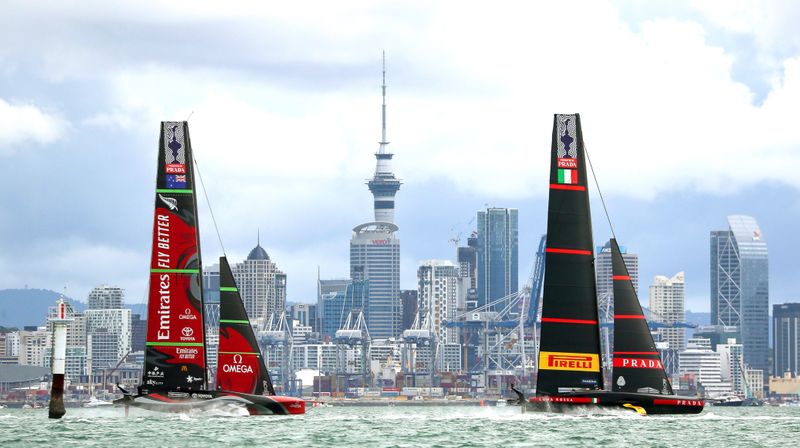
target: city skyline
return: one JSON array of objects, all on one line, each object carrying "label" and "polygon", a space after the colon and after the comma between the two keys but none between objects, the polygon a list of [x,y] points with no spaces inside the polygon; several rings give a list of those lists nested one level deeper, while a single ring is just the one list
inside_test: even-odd
[{"label": "city skyline", "polygon": [[[427,259],[455,259],[454,237],[476,230],[470,219],[487,206],[519,209],[519,285],[526,281],[546,215],[546,157],[552,113],[582,112],[587,144],[620,243],[640,255],[640,276],[645,282],[659,274],[686,271],[686,308],[696,312],[709,312],[708,232],[722,227],[728,214],[755,216],[770,244],[770,304],[798,300],[797,268],[791,248],[800,246],[794,223],[800,221],[797,169],[800,165],[800,136],[791,122],[792,109],[800,97],[800,45],[790,19],[799,6],[765,2],[755,16],[733,6],[689,3],[635,7],[622,3],[584,3],[569,34],[554,46],[550,37],[563,34],[550,23],[565,10],[542,5],[516,5],[517,11],[459,9],[461,20],[451,21],[448,7],[410,3],[400,10],[321,7],[301,14],[291,6],[221,16],[211,5],[186,18],[177,7],[158,11],[143,5],[98,5],[78,21],[68,6],[56,5],[43,13],[37,4],[12,4],[0,19],[0,53],[5,64],[0,77],[0,174],[8,187],[0,191],[0,203],[8,218],[0,221],[0,288],[43,287],[83,300],[94,286],[105,282],[125,288],[128,304],[144,301],[152,214],[152,173],[160,120],[189,118],[198,161],[230,260],[244,260],[260,227],[264,247],[288,276],[287,301],[314,302],[318,265],[324,278],[348,277],[348,241],[353,224],[371,220],[370,192],[365,188],[379,147],[381,50],[386,49],[394,172],[405,182],[395,219],[402,242],[400,289],[414,289],[418,262]],[[199,215],[204,260],[222,255],[208,208],[201,199]],[[593,185],[594,241],[605,241],[611,236]],[[122,37],[109,38],[104,24],[126,22]],[[580,66],[582,70],[546,73],[538,69],[541,65]],[[248,31],[247,36],[216,34],[232,26]],[[353,25],[346,34],[327,22]],[[384,33],[371,22],[391,27],[397,33]],[[191,44],[176,36],[198,35]]]}]

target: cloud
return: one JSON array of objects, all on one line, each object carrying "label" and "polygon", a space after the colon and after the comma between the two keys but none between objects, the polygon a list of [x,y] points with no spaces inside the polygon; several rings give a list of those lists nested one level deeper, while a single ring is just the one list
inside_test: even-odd
[{"label": "cloud", "polygon": [[0,156],[4,153],[8,154],[20,149],[20,145],[29,141],[39,144],[48,144],[60,138],[68,127],[68,123],[56,115],[45,112],[35,106],[27,104],[11,104],[0,97]]},{"label": "cloud", "polygon": [[[86,241],[123,251],[147,246],[146,225],[136,231],[151,211],[151,188],[159,121],[189,118],[192,143],[228,250],[252,248],[256,227],[272,240],[265,244],[306,298],[313,287],[313,267],[321,260],[338,264],[322,271],[346,272],[347,241],[352,225],[371,219],[371,198],[363,183],[373,173],[380,128],[380,50],[388,51],[388,135],[396,173],[405,183],[398,196],[401,208],[414,186],[429,186],[428,196],[447,208],[449,203],[473,204],[469,210],[451,210],[452,222],[461,221],[486,201],[498,205],[546,195],[552,113],[581,112],[586,143],[604,193],[647,201],[685,192],[716,196],[739,192],[765,181],[800,189],[800,133],[793,124],[794,110],[800,99],[800,55],[789,19],[794,8],[771,2],[765,13],[749,3],[694,3],[695,14],[659,12],[631,25],[614,3],[568,1],[555,4],[512,2],[481,9],[462,2],[328,3],[253,6],[249,3],[99,3],[82,8],[33,2],[16,3],[0,19],[0,57],[8,69],[0,73],[0,89],[30,92],[35,104],[59,104],[59,112],[80,127],[33,107],[0,102],[0,153],[25,142],[52,143],[69,128],[74,156],[57,161],[81,174],[60,181],[71,186],[65,197],[22,193],[32,204],[23,209],[29,222],[50,222],[43,209],[68,213],[65,200],[89,218],[64,217]],[[717,30],[751,36],[767,57],[744,61],[762,67],[772,80],[763,96],[733,73],[743,54],[733,41],[718,40]],[[414,260],[432,258],[430,253],[404,254],[404,279],[415,272]],[[45,118],[18,121],[25,106]],[[111,215],[92,203],[123,205]],[[438,197],[441,184],[460,198]],[[204,232],[211,226],[200,198]],[[3,145],[5,132],[23,139]],[[432,236],[403,234],[404,242]],[[148,256],[135,251],[141,266]],[[35,159],[19,165],[38,167]]]}]

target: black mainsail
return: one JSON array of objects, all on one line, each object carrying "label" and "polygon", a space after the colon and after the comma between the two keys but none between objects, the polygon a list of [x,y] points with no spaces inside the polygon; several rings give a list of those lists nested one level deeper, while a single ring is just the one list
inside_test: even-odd
[{"label": "black mainsail", "polygon": [[648,326],[616,239],[611,239],[613,292],[614,296],[614,341],[612,383],[612,390],[619,392],[646,392],[672,395],[673,391],[663,366]]},{"label": "black mainsail", "polygon": [[227,258],[223,256],[220,260],[220,317],[217,380],[217,389],[257,395],[276,395],[268,372],[262,357],[256,337],[248,317]]},{"label": "black mainsail", "polygon": [[583,138],[579,114],[555,115],[552,139],[545,269],[537,385],[537,395],[529,398],[525,405],[529,409],[547,412],[566,412],[578,408],[592,410],[601,407],[633,409],[640,414],[689,414],[702,412],[704,400],[694,397],[680,397],[673,395],[617,245],[613,239],[613,275],[615,299],[615,353],[613,375],[614,387],[611,391],[603,389],[602,363],[598,322],[599,318],[595,278],[592,234]]},{"label": "black mainsail", "polygon": [[166,390],[196,391],[205,389],[206,379],[205,339],[204,335],[201,261],[198,235],[197,209],[191,147],[187,122],[162,122],[158,154],[154,223],[149,288],[146,348],[142,388],[149,391]]},{"label": "black mainsail", "polygon": [[603,385],[600,357],[601,350],[599,334],[591,223],[583,140],[579,114],[563,115],[559,114],[554,117],[552,140],[545,273],[543,297],[537,394],[547,395],[570,389],[600,389]]}]

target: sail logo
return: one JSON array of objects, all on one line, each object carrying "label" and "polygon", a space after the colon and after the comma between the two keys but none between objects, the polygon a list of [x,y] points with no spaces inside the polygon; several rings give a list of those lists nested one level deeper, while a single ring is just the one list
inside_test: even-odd
[{"label": "sail logo", "polygon": [[175,163],[171,163],[166,165],[166,173],[169,174],[186,174],[186,165],[184,164]]},{"label": "sail logo", "polygon": [[167,165],[176,164],[180,164],[185,165],[186,161],[185,152],[183,127],[182,123],[176,122],[166,122],[164,125],[164,140],[166,144],[165,153],[165,162]]},{"label": "sail logo", "polygon": [[599,357],[597,354],[583,353],[548,352],[541,351],[539,359],[539,368],[546,370],[561,370],[576,371],[599,372]]},{"label": "sail logo", "polygon": [[[181,348],[179,347],[175,349],[179,359],[195,360],[199,354],[199,349],[195,348]],[[182,366],[182,368],[186,368],[186,366]]]},{"label": "sail logo", "polygon": [[243,358],[241,354],[235,354],[233,357],[233,365],[229,364],[223,364],[223,372],[228,373],[243,373],[254,374],[253,370],[251,366],[246,364],[242,364]]},{"label": "sail logo", "polygon": [[557,161],[557,168],[572,169],[577,169],[577,159],[573,158],[558,158]]},{"label": "sail logo", "polygon": [[184,313],[178,316],[179,320],[197,320],[197,316],[193,313],[192,312],[190,308],[185,308]]},{"label": "sail logo", "polygon": [[186,179],[186,175],[170,174],[166,174],[166,187],[173,189],[181,189],[186,188],[187,183]]},{"label": "sail logo", "polygon": [[663,369],[663,365],[660,359],[653,359],[631,358],[614,357],[613,364],[614,367],[627,368],[659,369]]},{"label": "sail logo", "polygon": [[165,373],[156,366],[154,366],[154,368],[146,373],[148,376],[154,378],[163,378]]},{"label": "sail logo", "polygon": [[178,210],[177,209],[177,199],[173,198],[166,197],[160,194],[158,194],[159,199],[172,211]]},{"label": "sail logo", "polygon": [[193,336],[194,332],[192,328],[190,327],[185,327],[181,330],[181,334],[186,338],[190,338]]},{"label": "sail logo", "polygon": [[576,119],[575,115],[558,115],[557,120],[557,158],[562,159],[566,158],[573,159],[577,159],[577,144],[576,139],[577,135],[576,128]]}]

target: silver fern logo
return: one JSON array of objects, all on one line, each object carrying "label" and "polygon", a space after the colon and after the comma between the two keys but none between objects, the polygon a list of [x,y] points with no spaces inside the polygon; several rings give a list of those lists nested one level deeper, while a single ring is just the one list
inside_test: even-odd
[{"label": "silver fern logo", "polygon": [[177,204],[177,199],[173,198],[166,197],[162,196],[164,195],[158,194],[159,199],[171,210],[174,211],[178,209]]}]

